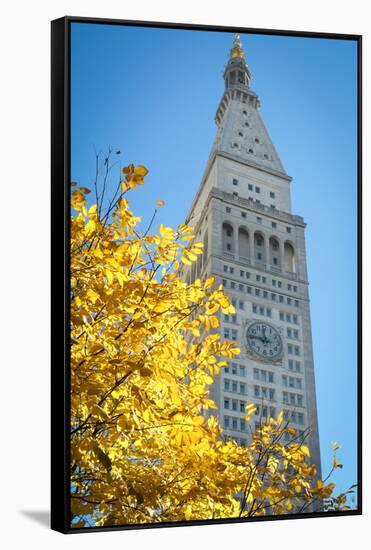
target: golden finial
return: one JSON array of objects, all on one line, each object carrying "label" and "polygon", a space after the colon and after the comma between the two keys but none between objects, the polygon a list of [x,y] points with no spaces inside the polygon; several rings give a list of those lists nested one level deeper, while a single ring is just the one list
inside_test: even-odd
[{"label": "golden finial", "polygon": [[239,34],[235,33],[237,34],[234,35],[233,46],[231,50],[230,55],[231,58],[235,57],[239,57],[243,59],[245,55],[242,46],[241,40]]}]

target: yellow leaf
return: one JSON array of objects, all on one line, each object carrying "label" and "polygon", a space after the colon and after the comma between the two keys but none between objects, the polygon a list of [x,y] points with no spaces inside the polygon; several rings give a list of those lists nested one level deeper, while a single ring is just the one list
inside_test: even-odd
[{"label": "yellow leaf", "polygon": [[157,201],[156,199],[156,205],[160,207],[164,206],[165,202],[162,200],[158,199]]},{"label": "yellow leaf", "polygon": [[148,174],[148,170],[143,166],[142,165],[138,165],[135,169],[134,171],[136,175],[144,177],[145,176]]},{"label": "yellow leaf", "polygon": [[105,421],[109,420],[109,417],[105,410],[103,408],[96,404],[94,404],[91,409],[91,411],[92,415],[100,419],[101,420]]}]

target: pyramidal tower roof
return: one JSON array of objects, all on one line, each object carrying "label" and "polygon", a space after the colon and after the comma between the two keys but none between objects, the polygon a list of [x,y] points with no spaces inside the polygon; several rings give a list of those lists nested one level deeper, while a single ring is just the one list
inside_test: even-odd
[{"label": "pyramidal tower roof", "polygon": [[250,87],[252,77],[245,59],[245,55],[239,34],[235,34],[228,61],[224,71],[225,90],[217,110],[215,118],[218,128],[211,154],[224,154],[246,163],[254,167],[282,176],[286,179],[291,179],[287,174],[284,168],[259,112],[260,102],[258,96]]}]

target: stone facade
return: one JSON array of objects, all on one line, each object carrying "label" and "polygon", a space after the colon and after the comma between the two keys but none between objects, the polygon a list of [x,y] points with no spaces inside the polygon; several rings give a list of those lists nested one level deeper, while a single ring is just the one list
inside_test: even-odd
[{"label": "stone facade", "polygon": [[[259,113],[259,98],[250,88],[251,75],[245,60],[239,37],[235,37],[229,60],[224,73],[225,91],[216,113],[217,132],[204,175],[186,221],[196,228],[198,240],[204,241],[204,255],[189,268],[184,266],[182,275],[188,282],[206,275],[214,275],[218,283],[222,283],[236,308],[236,315],[220,316],[220,330],[222,338],[237,340],[242,352],[217,378],[211,390],[225,434],[243,445],[247,443],[254,421],[248,427],[243,419],[246,403],[255,402],[259,407],[255,419],[257,423],[267,415],[276,415],[282,410],[299,435],[309,434],[307,438],[313,458],[321,475],[315,384],[305,243],[305,224],[303,218],[291,213],[290,178],[286,173]],[[246,338],[246,328],[252,320],[258,320],[278,330],[282,339],[284,354],[276,360],[254,356]]]}]

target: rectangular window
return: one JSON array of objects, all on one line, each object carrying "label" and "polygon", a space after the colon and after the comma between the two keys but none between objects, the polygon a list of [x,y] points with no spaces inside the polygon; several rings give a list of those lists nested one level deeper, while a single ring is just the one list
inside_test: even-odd
[{"label": "rectangular window", "polygon": [[231,208],[230,207],[226,207],[226,211],[227,213],[231,213]]},{"label": "rectangular window", "polygon": [[228,251],[231,251],[232,249],[230,242],[229,244],[228,242],[226,247]]},{"label": "rectangular window", "polygon": [[229,409],[230,407],[230,400],[228,399],[224,399],[224,407],[225,409]]},{"label": "rectangular window", "polygon": [[237,430],[238,428],[237,420],[236,418],[232,418],[232,428],[233,430]]},{"label": "rectangular window", "polygon": [[290,305],[291,305],[292,301],[291,298],[287,297],[287,304]]},{"label": "rectangular window", "polygon": [[290,344],[289,343],[287,347],[288,353],[289,354],[293,354],[293,346]]},{"label": "rectangular window", "polygon": [[273,407],[271,407],[270,410],[270,414],[271,418],[275,418],[276,416],[276,409]]},{"label": "rectangular window", "polygon": [[299,301],[297,300],[296,299],[294,303],[295,307],[299,307]]},{"label": "rectangular window", "polygon": [[249,279],[250,279],[250,272],[246,272],[246,278]]},{"label": "rectangular window", "polygon": [[274,301],[276,300],[276,294],[275,293],[271,293],[271,300]]},{"label": "rectangular window", "polygon": [[252,307],[253,313],[257,313],[257,305],[255,304],[254,303]]},{"label": "rectangular window", "polygon": [[289,370],[294,370],[294,361],[290,359],[288,362],[288,366]]},{"label": "rectangular window", "polygon": [[224,331],[224,338],[229,339],[230,335],[230,332],[228,328],[225,328]]},{"label": "rectangular window", "polygon": [[260,187],[255,186],[257,187],[255,187],[255,192],[258,193],[260,193]]},{"label": "rectangular window", "polygon": [[259,282],[260,282],[261,278],[261,276],[257,274],[256,277],[256,281]]},{"label": "rectangular window", "polygon": [[271,191],[270,194],[270,198],[275,198],[275,193]]},{"label": "rectangular window", "polygon": [[268,381],[267,380],[267,374],[265,370],[261,370],[261,380],[264,382]]},{"label": "rectangular window", "polygon": [[290,394],[290,403],[291,405],[295,405],[295,394],[290,393],[289,396]]},{"label": "rectangular window", "polygon": [[282,385],[286,387],[287,387],[287,377],[286,375],[282,375]]},{"label": "rectangular window", "polygon": [[284,403],[288,403],[288,394],[287,392],[283,392],[283,401]]},{"label": "rectangular window", "polygon": [[303,396],[299,394],[297,396],[297,402],[298,406],[303,406]]},{"label": "rectangular window", "polygon": [[244,419],[240,419],[240,429],[241,431],[245,431],[246,425],[245,426],[245,421]]},{"label": "rectangular window", "polygon": [[239,409],[241,413],[244,413],[245,412],[245,408],[246,402],[244,401],[240,401],[239,404]]},{"label": "rectangular window", "polygon": [[275,390],[273,389],[269,389],[269,398],[272,402],[274,400],[275,396]]},{"label": "rectangular window", "polygon": [[224,272],[227,272],[228,271],[228,267],[229,266],[225,265],[223,267]]},{"label": "rectangular window", "polygon": [[255,289],[255,295],[258,296],[260,295],[260,289],[256,288]]},{"label": "rectangular window", "polygon": [[287,336],[288,338],[292,338],[292,332],[291,328],[287,328]]},{"label": "rectangular window", "polygon": [[269,308],[267,308],[266,311],[267,316],[270,318],[271,316],[271,309]]},{"label": "rectangular window", "polygon": [[256,368],[254,368],[253,371],[253,376],[255,380],[259,380],[259,370]]},{"label": "rectangular window", "polygon": [[246,388],[245,383],[240,383],[240,392],[241,394],[245,394],[246,392]]},{"label": "rectangular window", "polygon": [[244,377],[245,375],[245,368],[244,366],[240,366],[239,369],[239,375]]},{"label": "rectangular window", "polygon": [[230,389],[230,380],[226,379],[224,381],[224,390],[229,391]]},{"label": "rectangular window", "polygon": [[248,184],[248,189],[249,191],[253,191],[253,185],[252,184]]},{"label": "rectangular window", "polygon": [[233,380],[232,385],[232,392],[237,392],[237,382],[234,382]]},{"label": "rectangular window", "polygon": [[296,292],[297,292],[297,286],[294,285],[293,287],[293,291]]},{"label": "rectangular window", "polygon": [[295,366],[296,372],[300,372],[301,371],[301,367],[300,362],[296,361],[295,364]]},{"label": "rectangular window", "polygon": [[243,292],[244,290],[244,285],[240,284],[239,285],[239,291]]},{"label": "rectangular window", "polygon": [[294,324],[298,324],[298,316],[294,314],[293,317],[293,322]]},{"label": "rectangular window", "polygon": [[286,314],[286,320],[287,322],[291,322],[291,314],[287,313]]},{"label": "rectangular window", "polygon": [[268,297],[268,292],[267,291],[263,291],[263,297],[267,299]]},{"label": "rectangular window", "polygon": [[224,427],[228,429],[230,426],[230,418],[228,416],[224,416]]},{"label": "rectangular window", "polygon": [[298,356],[300,356],[300,348],[297,346],[295,346],[294,351],[295,351],[295,355]]},{"label": "rectangular window", "polygon": [[234,363],[232,363],[231,367],[231,371],[233,375],[237,375],[237,365]]},{"label": "rectangular window", "polygon": [[295,388],[295,382],[294,378],[290,376],[289,379],[289,387],[291,388]]},{"label": "rectangular window", "polygon": [[260,306],[259,309],[259,311],[260,315],[264,315],[264,307]]},{"label": "rectangular window", "polygon": [[240,300],[239,303],[239,308],[240,310],[244,310],[244,302]]},{"label": "rectangular window", "polygon": [[298,330],[294,329],[293,331],[293,335],[295,339],[298,339],[299,338],[299,334]]},{"label": "rectangular window", "polygon": [[291,227],[288,227],[287,225],[286,229],[287,233],[291,233]]},{"label": "rectangular window", "polygon": [[294,423],[296,423],[296,412],[294,411],[292,411],[291,416],[291,421]]},{"label": "rectangular window", "polygon": [[230,282],[230,287],[231,289],[235,289],[235,282]]},{"label": "rectangular window", "polygon": [[289,291],[291,291],[291,289],[292,285],[290,284],[287,285]]},{"label": "rectangular window", "polygon": [[238,336],[237,330],[233,329],[232,330],[232,340],[237,340],[237,334]]},{"label": "rectangular window", "polygon": [[276,229],[277,227],[277,223],[276,222],[272,222],[272,228]]},{"label": "rectangular window", "polygon": [[282,286],[282,282],[280,281],[278,281],[278,287],[281,288]]},{"label": "rectangular window", "polygon": [[256,221],[258,224],[262,224],[262,218],[261,217],[257,217],[256,220]]},{"label": "rectangular window", "polygon": [[302,380],[299,378],[297,378],[296,381],[296,388],[298,389],[302,389]]},{"label": "rectangular window", "polygon": [[283,303],[283,296],[281,295],[279,295],[279,302],[282,303]]},{"label": "rectangular window", "polygon": [[258,386],[254,386],[254,396],[256,397],[260,397],[260,387]]},{"label": "rectangular window", "polygon": [[298,424],[303,425],[304,423],[304,415],[302,413],[298,413]]},{"label": "rectangular window", "polygon": [[237,405],[238,405],[236,400],[232,400],[232,409],[233,411],[237,411]]},{"label": "rectangular window", "polygon": [[269,372],[268,375],[268,379],[269,383],[274,383],[274,374],[271,372]]},{"label": "rectangular window", "polygon": [[227,286],[227,280],[223,279],[222,282],[223,287],[226,288]]},{"label": "rectangular window", "polygon": [[262,259],[262,253],[258,252],[257,255],[257,260],[261,261]]},{"label": "rectangular window", "polygon": [[262,283],[266,284],[266,277],[264,276],[262,276]]},{"label": "rectangular window", "polygon": [[244,277],[244,273],[246,273],[242,270],[240,270],[240,277]]},{"label": "rectangular window", "polygon": [[247,289],[247,293],[250,294],[252,293],[252,288],[248,286]]},{"label": "rectangular window", "polygon": [[280,312],[279,315],[280,320],[283,321],[284,321],[284,313],[282,312]]},{"label": "rectangular window", "polygon": [[276,286],[276,280],[272,279],[272,286]]},{"label": "rectangular window", "polygon": [[268,396],[267,388],[265,387],[261,387],[261,393],[263,398],[267,398]]},{"label": "rectangular window", "polygon": [[233,178],[233,185],[236,186],[238,185],[238,180],[235,178]]},{"label": "rectangular window", "polygon": [[234,272],[234,268],[233,267],[229,267],[229,271],[232,275]]}]

